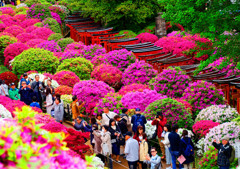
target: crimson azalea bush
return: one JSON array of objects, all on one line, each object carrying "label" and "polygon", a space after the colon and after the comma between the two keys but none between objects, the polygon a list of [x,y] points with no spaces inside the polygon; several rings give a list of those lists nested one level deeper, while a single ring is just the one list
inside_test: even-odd
[{"label": "crimson azalea bush", "polygon": [[55,94],[65,95],[69,95],[72,94],[73,90],[73,88],[65,85],[61,85],[55,89]]},{"label": "crimson azalea bush", "polygon": [[63,36],[61,33],[54,33],[56,34],[51,34],[48,38],[49,42],[50,41],[54,40],[56,42],[64,37]]},{"label": "crimson azalea bush", "polygon": [[53,52],[61,52],[61,49],[59,45],[54,41],[47,41],[43,42],[37,45],[38,48],[47,50]]},{"label": "crimson azalea bush", "polygon": [[17,36],[16,38],[23,43],[25,43],[30,40],[38,38],[36,36],[36,35],[29,33],[22,33],[18,35]]},{"label": "crimson azalea bush", "polygon": [[61,47],[61,48],[63,52],[69,43],[70,44],[74,42],[74,40],[70,38],[65,38],[61,39],[57,42],[60,47]]},{"label": "crimson azalea bush", "polygon": [[8,45],[4,51],[4,56],[5,58],[4,65],[8,67],[9,65],[9,61],[10,61],[15,58],[15,57],[23,52],[23,51],[28,49],[29,48],[26,44],[22,43],[15,43]]},{"label": "crimson azalea bush", "polygon": [[167,97],[158,93],[154,90],[150,90],[146,89],[141,92],[137,91],[133,92],[130,92],[124,95],[121,100],[124,107],[128,109],[133,109],[140,108],[141,112],[145,112],[144,111],[149,105],[150,104],[155,101],[160,99],[167,98]]},{"label": "crimson azalea bush", "polygon": [[149,81],[157,75],[157,71],[154,69],[153,69],[152,65],[149,64],[144,61],[136,61],[135,63],[131,64],[128,68],[124,70],[122,77],[122,82],[124,85],[128,85],[134,83],[148,84]]},{"label": "crimson azalea bush", "polygon": [[139,92],[143,92],[143,90],[148,89],[150,90],[149,86],[147,85],[134,83],[129,85],[124,86],[119,90],[118,94],[123,96],[124,95],[130,92],[134,92],[138,91]]},{"label": "crimson azalea bush", "polygon": [[15,25],[8,27],[3,31],[9,33],[16,37],[18,35],[25,32],[25,31],[22,27]]},{"label": "crimson azalea bush", "polygon": [[1,21],[0,23],[0,32],[3,32],[7,26],[3,23]]},{"label": "crimson azalea bush", "polygon": [[[42,39],[47,40],[50,35],[55,33],[51,30],[51,29],[43,27],[39,27],[32,31],[32,34],[35,34],[37,38],[38,39]],[[59,46],[61,47],[60,44]]]},{"label": "crimson azalea bush", "polygon": [[130,65],[136,61],[136,57],[135,56],[131,51],[127,51],[126,49],[122,49],[120,50],[115,50],[111,51],[105,55],[104,61],[104,63],[109,64],[110,64],[117,67],[118,68],[122,71],[123,71]]},{"label": "crimson azalea bush", "polygon": [[121,114],[122,113],[122,109],[124,108],[121,101],[122,98],[123,97],[116,93],[108,93],[108,94],[103,97],[105,98],[100,99],[98,103],[97,103],[95,108],[94,109],[95,114],[101,113],[101,114],[103,113],[103,109],[104,107],[108,107],[110,111],[112,111],[118,114]]},{"label": "crimson azalea bush", "polygon": [[184,90],[183,96],[182,98],[188,102],[193,106],[193,114],[195,118],[201,110],[211,105],[219,104],[223,104],[226,102],[224,98],[224,94],[221,90],[217,89],[215,85],[211,83],[204,81],[195,81],[197,82],[190,83],[188,87]]},{"label": "crimson azalea bush", "polygon": [[66,129],[67,131],[67,128],[65,126],[58,122],[54,121],[50,121],[49,123],[45,123],[42,127],[41,125],[41,128],[46,130],[50,132],[56,133],[60,132],[64,132],[67,133]]},{"label": "crimson azalea bush", "polygon": [[58,72],[63,70],[67,71],[71,71],[75,73],[81,80],[85,80],[90,79],[90,76],[93,69],[93,64],[92,66],[91,62],[84,58],[70,58],[72,59],[67,59],[63,60],[63,62],[59,65],[57,70]]},{"label": "crimson azalea bush", "polygon": [[9,85],[14,82],[16,85],[18,82],[18,78],[14,73],[10,72],[5,72],[0,74],[0,79],[5,81],[5,84]]},{"label": "crimson azalea bush", "polygon": [[67,86],[72,87],[81,80],[79,78],[74,72],[68,71],[59,71],[61,72],[56,72],[58,73],[54,74],[52,78],[57,81],[59,85],[63,85]]},{"label": "crimson azalea bush", "polygon": [[154,102],[151,103],[146,109],[144,113],[145,117],[148,119],[152,119],[156,117],[157,113],[158,112],[162,112],[165,118],[166,116],[169,125],[177,124],[180,128],[186,128],[191,129],[191,128],[193,124],[192,114],[188,112],[183,104],[173,99],[169,98],[165,98],[163,99],[159,99]]},{"label": "crimson azalea bush", "polygon": [[27,40],[26,45],[27,45],[31,48],[33,48],[37,47],[37,45],[46,41],[47,40],[39,39],[33,39],[28,41]]},{"label": "crimson azalea bush", "polygon": [[54,57],[52,52],[42,49],[37,49],[39,48],[33,49],[35,48],[30,48],[14,58],[14,61],[12,62],[13,72],[18,75],[20,75],[30,70],[35,70],[41,72],[46,72],[55,73],[59,63],[59,60],[55,57]]},{"label": "crimson azalea bush", "polygon": [[136,36],[136,38],[138,38],[137,42],[139,43],[143,43],[148,42],[155,43],[158,39],[159,38],[155,35],[150,33],[145,32],[147,33],[142,33]]},{"label": "crimson azalea bush", "polygon": [[111,65],[104,64],[98,65],[100,66],[95,67],[91,74],[91,76],[94,80],[95,79],[99,81],[102,81],[106,83],[112,87],[118,89],[120,86],[121,85],[122,73],[119,69]]},{"label": "crimson azalea bush", "polygon": [[207,133],[208,133],[210,129],[216,126],[220,125],[220,123],[214,122],[210,120],[202,120],[197,122],[193,125],[193,127],[192,128],[194,133],[200,137],[201,139],[201,137],[205,137]]},{"label": "crimson azalea bush", "polygon": [[184,72],[178,67],[174,68],[170,67],[166,69],[165,69],[149,82],[151,88],[162,94],[169,96],[167,97],[172,97],[174,98],[179,97],[177,98],[182,97],[182,95],[184,91],[188,85],[191,80],[191,78]]},{"label": "crimson azalea bush", "polygon": [[16,14],[14,10],[15,9],[13,9],[10,7],[1,7],[0,9],[0,13],[3,15],[7,15],[14,16]]},{"label": "crimson azalea bush", "polygon": [[183,98],[174,98],[175,100],[181,103],[185,106],[185,108],[188,112],[192,114],[193,109],[191,104],[187,102],[188,101],[181,99]]},{"label": "crimson azalea bush", "polygon": [[94,108],[97,102],[98,104],[99,100],[99,99],[104,98],[104,96],[111,92],[114,92],[113,88],[112,88],[104,82],[95,80],[83,80],[76,84],[73,89],[73,95],[76,95],[79,101],[83,101],[87,102],[85,104],[86,112],[89,113],[93,113],[93,109],[91,109],[88,107],[92,107]]},{"label": "crimson azalea bush", "polygon": [[27,17],[30,18],[36,18],[40,20],[44,20],[46,18],[51,17],[51,14],[49,9],[48,6],[38,3],[39,4],[33,4],[29,9],[27,12]]},{"label": "crimson azalea bush", "polygon": [[106,53],[105,47],[104,49],[101,45],[93,44],[95,45],[91,45],[87,46],[85,45],[82,50],[82,56],[87,59],[90,60],[95,56],[101,55]]}]

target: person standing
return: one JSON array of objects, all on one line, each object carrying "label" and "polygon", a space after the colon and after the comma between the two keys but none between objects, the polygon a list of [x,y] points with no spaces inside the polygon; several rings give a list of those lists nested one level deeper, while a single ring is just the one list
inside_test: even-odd
[{"label": "person standing", "polygon": [[22,86],[22,82],[26,82],[27,86],[28,85],[30,84],[30,80],[28,78],[28,74],[26,73],[24,73],[23,76],[20,81],[20,90]]},{"label": "person standing", "polygon": [[102,125],[106,125],[109,126],[109,123],[110,119],[113,119],[115,115],[116,117],[117,114],[111,111],[110,112],[108,107],[104,107],[103,110],[104,113],[102,115]]},{"label": "person standing", "polygon": [[76,130],[82,130],[80,131],[84,132],[84,127],[85,121],[81,119],[83,118],[79,116],[78,116],[76,120],[72,122],[73,126]]},{"label": "person standing", "polygon": [[20,91],[16,88],[16,87],[15,83],[11,83],[10,86],[9,93],[9,97],[13,100],[20,100],[20,96],[18,92]]},{"label": "person standing", "polygon": [[61,101],[58,97],[57,99],[56,97],[55,102],[52,108],[54,109],[54,117],[56,121],[62,123],[63,122],[63,118],[64,112],[63,103],[61,103]]},{"label": "person standing", "polygon": [[140,141],[139,142],[139,162],[141,167],[140,168],[140,169],[144,169],[147,168],[147,165],[144,161],[148,160],[146,158],[148,155],[149,157],[148,151],[149,149],[148,144],[146,140],[147,140],[147,136],[144,132],[142,135],[143,136],[139,136]]},{"label": "person standing", "polygon": [[30,86],[29,84],[27,87],[27,84],[24,80],[22,83],[22,87],[19,91],[20,97],[20,101],[23,101],[25,104],[30,105],[32,101],[33,91]]},{"label": "person standing", "polygon": [[126,120],[127,126],[127,130],[131,132],[132,131],[131,120],[129,116],[128,115],[128,109],[125,108],[123,109],[122,110],[121,118]]},{"label": "person standing", "polygon": [[35,80],[36,81],[32,82],[31,87],[36,94],[37,98],[37,101],[39,102],[41,109],[42,107],[42,95],[43,87],[43,83],[39,81],[39,75],[35,75]]},{"label": "person standing", "polygon": [[[46,76],[43,80],[42,85],[43,83],[43,88],[45,88],[49,87],[51,90],[52,95],[55,95],[55,90],[53,86],[52,85],[52,80],[47,78],[47,77]],[[47,79],[47,85],[45,85],[45,80]]]},{"label": "person standing", "polygon": [[151,164],[151,168],[149,169],[161,169],[161,158],[157,155],[157,151],[155,147],[152,147],[151,149],[151,153],[152,157],[151,158],[148,156],[146,156],[146,162],[149,164]]},{"label": "person standing", "polygon": [[137,131],[137,127],[139,126],[143,126],[143,130],[145,131],[145,125],[147,122],[145,116],[141,115],[141,112],[139,108],[136,108],[136,114],[132,116],[131,122],[133,125],[132,130],[135,134]]},{"label": "person standing", "polygon": [[45,104],[47,112],[47,113],[51,115],[51,113],[53,102],[53,97],[51,93],[51,90],[48,86],[46,89],[46,106]]},{"label": "person standing", "polygon": [[76,120],[79,115],[80,115],[80,111],[84,105],[85,103],[84,101],[80,106],[78,102],[77,96],[74,95],[72,98],[73,101],[70,105],[71,110],[72,108],[72,119],[75,120]]},{"label": "person standing", "polygon": [[172,163],[173,169],[177,169],[176,166],[176,160],[180,155],[180,137],[177,133],[178,129],[179,128],[177,124],[175,124],[174,126],[173,124],[172,131],[168,136],[168,137],[170,144],[170,150],[172,151],[170,151],[172,158]]},{"label": "person standing", "polygon": [[[170,143],[168,137],[171,131],[171,128],[169,124],[166,124],[164,127],[165,134],[164,139],[162,142],[165,146],[166,162],[167,165],[171,165],[172,162],[172,159],[170,151]],[[169,167],[165,169],[171,169],[171,166]]]},{"label": "person standing", "polygon": [[37,99],[36,96],[33,96],[32,99],[32,104],[31,102],[30,107],[35,107],[40,108],[40,106],[38,102],[37,103]]},{"label": "person standing", "polygon": [[125,135],[128,130],[127,127],[127,122],[123,117],[122,119],[119,115],[115,115],[117,116],[114,116],[114,120],[116,121],[117,125],[120,129],[122,135]]},{"label": "person standing", "polygon": [[217,164],[219,167],[219,169],[229,169],[230,167],[230,163],[229,159],[231,156],[231,154],[233,150],[229,143],[229,138],[225,136],[225,137],[222,138],[222,142],[221,144],[218,140],[218,143],[215,139],[214,142],[212,144],[217,150],[218,148],[218,153]]},{"label": "person standing", "polygon": [[130,132],[128,131],[125,136],[126,143],[125,148],[125,153],[127,162],[128,160],[129,169],[137,169],[137,163],[139,159],[139,146],[138,141],[132,138],[132,132]]},{"label": "person standing", "polygon": [[102,142],[101,146],[102,148],[102,153],[106,158],[106,159],[108,162],[108,168],[110,169],[114,168],[112,166],[112,161],[111,157],[112,151],[111,136],[111,134],[108,130],[108,126],[107,125],[103,125],[105,126],[102,126],[102,134],[101,138]]}]

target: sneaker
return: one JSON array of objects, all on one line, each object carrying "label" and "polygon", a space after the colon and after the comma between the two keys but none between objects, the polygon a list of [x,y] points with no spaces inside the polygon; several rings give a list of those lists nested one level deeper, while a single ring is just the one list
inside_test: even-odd
[{"label": "sneaker", "polygon": [[121,161],[116,161],[119,163],[121,163]]}]

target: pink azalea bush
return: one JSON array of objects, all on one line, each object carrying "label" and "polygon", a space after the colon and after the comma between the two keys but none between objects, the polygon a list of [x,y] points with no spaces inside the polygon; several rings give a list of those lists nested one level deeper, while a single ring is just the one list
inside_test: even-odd
[{"label": "pink azalea bush", "polygon": [[37,45],[42,43],[46,41],[47,40],[39,39],[34,39],[27,41],[26,44],[27,45],[31,48],[33,48],[37,47]]},{"label": "pink azalea bush", "polygon": [[31,26],[26,27],[25,31],[28,33],[30,33],[34,30],[38,28],[39,27],[33,25]]},{"label": "pink azalea bush", "polygon": [[2,96],[0,96],[0,104],[4,106],[10,113],[11,111],[12,116],[15,117],[14,111],[15,113],[16,109],[20,109],[27,104],[24,103],[24,102],[16,100],[12,100],[8,97]]},{"label": "pink azalea bush", "polygon": [[179,124],[177,125],[181,128],[186,128],[191,129],[191,128],[193,124],[192,114],[188,112],[185,108],[183,104],[173,99],[169,98],[166,98],[162,99],[158,99],[150,104],[149,105],[144,112],[147,119],[153,119],[156,117],[157,113],[158,112],[162,112],[164,117],[166,117],[168,121],[168,124]]},{"label": "pink azalea bush", "polygon": [[143,43],[148,42],[155,43],[158,39],[159,38],[155,35],[150,33],[145,32],[147,33],[142,33],[136,36],[137,39],[138,37],[138,41],[136,42],[140,43]]},{"label": "pink azalea bush", "polygon": [[79,53],[81,53],[81,51],[84,47],[84,44],[81,42],[73,42],[75,43],[68,44],[65,49],[64,52],[70,51],[74,51],[73,50]]},{"label": "pink azalea bush", "polygon": [[197,82],[190,83],[188,87],[184,90],[183,97],[183,99],[189,102],[193,107],[193,111],[195,118],[200,111],[201,110],[211,105],[219,104],[223,104],[226,102],[224,98],[224,94],[221,90],[217,89],[215,85],[211,83],[204,81],[195,81]]},{"label": "pink azalea bush", "polygon": [[81,55],[78,51],[74,50],[68,50],[64,52],[61,54],[61,59],[60,60],[62,61],[66,59],[74,58],[81,57]]},{"label": "pink azalea bush", "polygon": [[62,24],[61,19],[59,15],[59,14],[52,12],[51,13],[52,18],[56,20],[60,25]]},{"label": "pink azalea bush", "polygon": [[190,103],[186,101],[181,98],[175,98],[173,99],[181,103],[185,106],[185,108],[188,112],[192,114],[193,109],[191,104]]},{"label": "pink azalea bush", "polygon": [[36,18],[42,21],[43,20],[46,18],[51,17],[51,14],[49,9],[47,8],[49,7],[43,4],[37,3],[38,4],[33,4],[29,9],[27,12],[27,17],[30,18]]},{"label": "pink azalea bush", "polygon": [[197,135],[199,135],[201,137],[205,137],[207,133],[208,133],[210,129],[216,126],[220,125],[220,123],[214,122],[210,120],[202,120],[197,122],[193,125],[193,127],[192,128],[194,133]]},{"label": "pink azalea bush", "polygon": [[53,75],[49,73],[43,73],[44,76],[48,78],[53,79]]},{"label": "pink azalea bush", "polygon": [[111,51],[105,55],[104,59],[104,63],[109,64],[110,64],[117,67],[118,68],[122,71],[123,71],[130,65],[136,61],[136,57],[135,56],[131,51],[127,51],[126,49],[122,49],[120,50],[115,50]]},{"label": "pink azalea bush", "polygon": [[30,26],[32,26],[37,23],[42,22],[38,19],[30,18],[32,19],[27,19],[19,24],[22,28],[26,28]]},{"label": "pink azalea bush", "polygon": [[190,34],[186,32],[178,31],[174,31],[172,32],[167,34],[167,37],[173,36],[177,37],[190,36]]},{"label": "pink azalea bush", "polygon": [[150,87],[147,85],[134,83],[129,85],[124,86],[119,90],[118,94],[123,96],[124,95],[130,92],[134,92],[138,91],[139,92],[143,92],[143,90],[148,89],[150,90]]},{"label": "pink azalea bush", "polygon": [[43,42],[37,45],[37,47],[43,49],[53,52],[61,52],[61,49],[59,45],[54,41],[47,41]]},{"label": "pink azalea bush", "polygon": [[67,129],[65,126],[58,122],[54,121],[50,121],[49,123],[44,124],[41,128],[46,130],[50,132],[56,133],[60,132],[64,132],[67,133],[66,129]]},{"label": "pink azalea bush", "polygon": [[3,32],[7,26],[6,24],[2,23],[0,23],[0,32]]},{"label": "pink azalea bush", "polygon": [[16,14],[14,10],[12,8],[8,7],[2,7],[1,9],[0,7],[0,11],[2,15],[7,15],[14,16]]},{"label": "pink azalea bush", "polygon": [[81,80],[79,78],[74,72],[68,71],[59,71],[61,72],[56,72],[58,73],[54,74],[52,78],[57,81],[59,85],[63,85],[67,86],[72,87]]},{"label": "pink azalea bush", "polygon": [[82,56],[87,59],[90,60],[95,56],[101,55],[106,53],[105,47],[104,49],[101,45],[99,45],[93,44],[95,45],[84,46],[82,50]]},{"label": "pink azalea bush", "polygon": [[36,35],[29,33],[22,33],[18,35],[16,36],[18,37],[15,37],[23,43],[25,43],[30,40],[35,39],[36,39]]},{"label": "pink azalea bush", "polygon": [[153,78],[157,75],[157,71],[154,69],[153,69],[152,65],[149,64],[144,61],[136,61],[135,63],[131,64],[128,68],[124,70],[122,77],[122,82],[125,86],[126,85],[134,83],[137,83],[146,84]]},{"label": "pink azalea bush", "polygon": [[107,64],[109,63],[105,62],[105,55],[97,55],[99,56],[94,56],[92,60],[91,61],[92,65],[93,63],[93,68],[95,68],[95,67],[100,65],[104,63]]},{"label": "pink azalea bush", "polygon": [[99,81],[102,81],[106,83],[111,86],[111,87],[116,88],[120,87],[121,83],[122,76],[122,72],[117,68],[111,65],[106,64],[102,64],[96,67],[95,67],[91,74],[91,76],[94,80],[95,79]]},{"label": "pink azalea bush", "polygon": [[16,37],[18,35],[26,31],[22,28],[22,27],[14,25],[14,26],[7,27],[4,31],[5,32],[9,33]]},{"label": "pink azalea bush", "polygon": [[13,18],[17,20],[18,22],[22,22],[26,20],[26,14],[18,14],[13,17]]},{"label": "pink azalea bush", "polygon": [[158,93],[154,90],[150,90],[146,89],[141,92],[138,91],[134,92],[130,92],[124,95],[121,100],[124,107],[129,109],[133,109],[140,108],[141,112],[144,112],[147,107],[150,104],[155,101],[160,99],[167,98],[167,97]]},{"label": "pink azalea bush", "polygon": [[32,34],[35,34],[37,38],[47,40],[50,35],[55,33],[52,31],[51,30],[51,29],[43,27],[40,27],[32,31]]},{"label": "pink azalea bush", "polygon": [[93,80],[83,80],[76,84],[73,89],[73,95],[76,95],[79,101],[85,101],[85,107],[87,112],[88,113],[94,113],[92,112],[87,111],[87,110],[91,110],[93,111],[92,109],[88,109],[88,107],[94,105],[94,106],[100,101],[98,100],[102,98],[106,95],[111,92],[114,92],[114,90],[109,86],[105,83],[101,81]]},{"label": "pink azalea bush", "polygon": [[178,98],[182,97],[182,95],[184,91],[188,85],[191,80],[191,78],[184,72],[178,67],[174,68],[170,67],[167,69],[165,69],[149,82],[151,88],[164,95],[166,95],[169,97],[174,97],[172,98],[178,97]]}]

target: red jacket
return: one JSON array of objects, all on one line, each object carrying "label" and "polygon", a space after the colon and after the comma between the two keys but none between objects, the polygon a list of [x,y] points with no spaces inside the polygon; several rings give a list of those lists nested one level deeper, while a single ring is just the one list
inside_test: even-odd
[{"label": "red jacket", "polygon": [[161,135],[163,131],[163,127],[164,127],[166,123],[167,125],[167,120],[164,116],[163,119],[159,121],[156,120],[156,119],[152,121],[152,125],[157,125],[157,134],[158,138],[161,138]]}]

